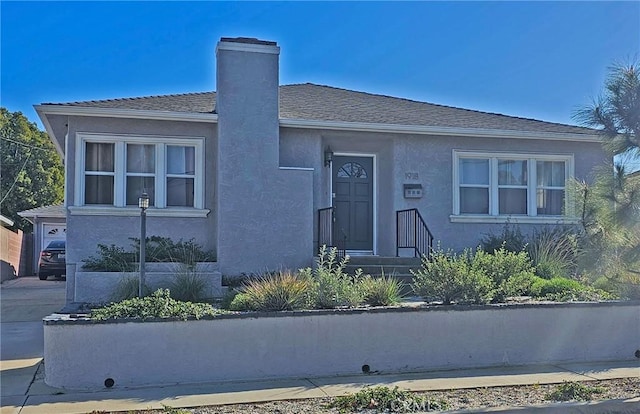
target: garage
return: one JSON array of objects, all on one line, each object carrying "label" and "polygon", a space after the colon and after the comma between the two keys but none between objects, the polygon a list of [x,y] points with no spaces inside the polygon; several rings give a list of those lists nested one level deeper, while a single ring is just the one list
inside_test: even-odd
[{"label": "garage", "polygon": [[53,205],[40,207],[20,212],[18,214],[30,221],[33,225],[33,253],[33,269],[37,269],[38,260],[40,253],[50,242],[55,241],[66,240],[66,208],[61,204],[57,205]]}]

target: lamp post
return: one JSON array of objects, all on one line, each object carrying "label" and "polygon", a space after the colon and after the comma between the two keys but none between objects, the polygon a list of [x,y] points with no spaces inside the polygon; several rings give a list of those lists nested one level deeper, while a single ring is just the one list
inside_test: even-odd
[{"label": "lamp post", "polygon": [[141,236],[140,241],[140,272],[139,283],[138,296],[141,298],[143,295],[143,287],[145,275],[146,247],[146,210],[149,206],[149,197],[145,190],[139,198],[139,207],[141,210],[141,228],[140,232]]}]

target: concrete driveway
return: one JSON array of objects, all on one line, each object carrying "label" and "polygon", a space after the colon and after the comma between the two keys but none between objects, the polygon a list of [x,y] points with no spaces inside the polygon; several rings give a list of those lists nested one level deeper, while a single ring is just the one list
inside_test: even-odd
[{"label": "concrete driveway", "polygon": [[14,399],[24,399],[43,357],[43,332],[42,317],[61,310],[65,303],[65,280],[52,279],[43,282],[36,277],[23,277],[3,282],[0,286],[0,394],[3,408]]}]

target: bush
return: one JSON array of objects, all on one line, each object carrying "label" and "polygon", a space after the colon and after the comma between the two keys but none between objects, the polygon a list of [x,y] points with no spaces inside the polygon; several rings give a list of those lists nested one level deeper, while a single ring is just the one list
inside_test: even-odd
[{"label": "bush", "polygon": [[[183,263],[192,267],[198,262],[215,261],[215,257],[211,251],[206,251],[192,239],[185,242],[181,238],[177,243],[168,238],[156,236],[147,237],[145,262],[172,262]],[[98,244],[98,255],[90,257],[84,260],[83,269],[93,271],[115,272],[126,271],[135,271],[137,266],[138,254],[140,247],[140,240],[135,238],[130,238],[133,242],[133,251],[127,251],[123,248],[113,244],[109,246],[102,244]]]},{"label": "bush", "polygon": [[548,280],[540,278],[536,278],[531,288],[531,294],[536,297],[548,300],[561,302],[574,301],[593,301],[610,300],[615,299],[616,296],[603,290],[587,286],[575,280],[564,278],[555,278]]},{"label": "bush", "polygon": [[503,249],[508,251],[517,253],[525,250],[527,246],[527,242],[526,238],[522,233],[517,225],[512,227],[510,223],[506,223],[501,234],[488,233],[481,241],[482,250],[491,253],[500,249]]},{"label": "bush", "polygon": [[84,260],[83,269],[91,271],[120,272],[127,272],[134,271],[135,267],[134,263],[137,257],[135,253],[125,251],[124,248],[111,244],[110,246],[103,244],[98,244],[98,257],[92,256]]},{"label": "bush", "polygon": [[[205,251],[200,244],[196,243],[194,238],[187,241],[180,240],[176,242],[167,237],[153,236],[147,237],[146,250],[147,261],[152,262],[172,262],[183,263],[187,265],[192,266],[199,262],[207,262],[215,260],[215,255],[210,251]],[[133,242],[134,251],[139,251],[140,247],[140,239],[134,238],[130,238]]]},{"label": "bush", "polygon": [[359,281],[362,277],[362,272],[359,268],[354,276],[348,275],[343,271],[350,257],[346,256],[339,261],[337,259],[337,250],[334,248],[327,252],[326,246],[322,246],[319,251],[319,255],[316,262],[316,268],[312,269],[308,268],[300,270],[301,276],[313,282],[313,293],[312,298],[315,308],[326,309],[331,309],[339,307],[355,307],[361,305],[364,300],[364,294],[362,286]]},{"label": "bush", "polygon": [[[114,291],[111,298],[112,302],[118,302],[133,298],[138,297],[139,291],[139,277],[133,276],[123,276],[118,282]],[[147,296],[151,294],[151,290],[149,286],[143,282],[142,291],[143,296]]]},{"label": "bush", "polygon": [[185,302],[176,301],[170,297],[170,293],[168,289],[159,289],[150,296],[142,298],[134,298],[115,303],[108,306],[92,310],[90,317],[95,320],[102,320],[126,318],[138,318],[142,319],[153,318],[179,318],[185,320],[192,318],[199,319],[205,316],[215,316],[224,312],[215,308],[209,304]]},{"label": "bush", "polygon": [[377,386],[375,387],[366,387],[355,394],[337,397],[329,404],[329,408],[336,408],[343,412],[360,412],[364,410],[376,410],[376,412],[388,412],[392,413],[403,412],[412,412],[438,410],[446,410],[448,406],[447,402],[443,400],[429,400],[428,397],[416,395],[408,391],[400,390],[396,387],[392,389],[385,386]]},{"label": "bush", "polygon": [[588,401],[592,399],[593,394],[601,394],[605,392],[605,389],[601,387],[595,387],[577,382],[566,382],[566,381],[556,387],[551,393],[547,394],[546,399],[554,401]]},{"label": "bush", "polygon": [[428,300],[439,300],[446,304],[457,302],[485,303],[491,299],[493,284],[486,274],[471,266],[471,252],[467,249],[459,256],[450,251],[445,252],[438,248],[432,255],[431,260],[423,257],[421,268],[411,272],[414,276],[413,283],[413,289],[416,294]]},{"label": "bush", "polygon": [[206,286],[206,280],[192,269],[187,264],[183,264],[181,269],[176,273],[171,283],[170,288],[171,297],[177,300],[195,302],[199,302],[205,299],[204,294]]},{"label": "bush", "polygon": [[364,296],[365,303],[372,306],[385,306],[396,305],[401,301],[403,296],[402,293],[403,285],[401,281],[392,277],[385,277],[384,274],[378,278],[374,278],[368,275],[362,278],[360,282],[361,283]]},{"label": "bush", "polygon": [[309,280],[289,272],[280,272],[274,275],[268,275],[255,279],[248,280],[240,289],[240,293],[231,301],[230,308],[234,310],[284,311],[309,308],[312,284]]},{"label": "bush", "polygon": [[479,273],[483,273],[490,278],[494,286],[493,301],[503,302],[507,297],[516,296],[520,296],[529,292],[534,276],[534,269],[527,253],[523,251],[517,252],[509,251],[502,247],[490,254],[479,248],[472,259],[471,268]]}]

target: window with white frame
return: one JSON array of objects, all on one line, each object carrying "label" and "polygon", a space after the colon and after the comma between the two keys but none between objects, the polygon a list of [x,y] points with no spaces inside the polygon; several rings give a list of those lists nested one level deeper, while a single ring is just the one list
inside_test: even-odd
[{"label": "window with white frame", "polygon": [[529,154],[491,154],[475,152],[454,151],[454,215],[483,216],[561,216],[565,213],[566,191],[565,185],[567,179],[572,176],[572,157],[565,155]]},{"label": "window with white frame", "polygon": [[78,134],[78,164],[85,168],[80,172],[76,194],[76,205],[93,205],[121,207],[138,205],[138,199],[144,191],[149,195],[150,205],[159,208],[172,207],[203,208],[203,177],[204,173],[202,152],[203,140],[195,138],[191,139],[156,137],[109,136],[90,134]]}]

